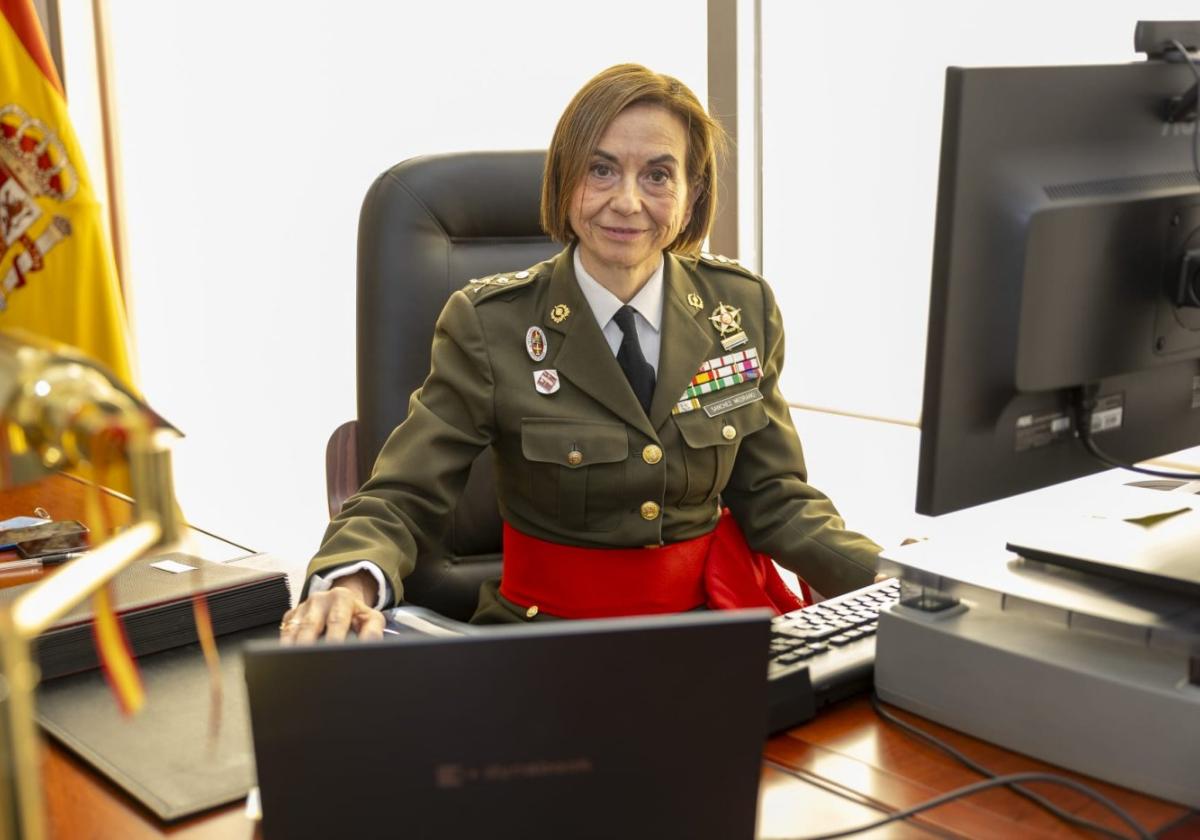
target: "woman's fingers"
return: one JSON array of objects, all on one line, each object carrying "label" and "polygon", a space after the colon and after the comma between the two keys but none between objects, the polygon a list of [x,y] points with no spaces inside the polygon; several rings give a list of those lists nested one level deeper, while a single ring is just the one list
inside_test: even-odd
[{"label": "woman's fingers", "polygon": [[355,614],[355,626],[359,638],[365,640],[381,640],[386,621],[382,612],[364,606],[364,609]]},{"label": "woman's fingers", "polygon": [[354,592],[347,588],[335,586],[330,590],[311,594],[309,598],[286,613],[280,626],[280,641],[284,644],[301,644],[312,643],[323,635],[330,642],[343,642],[352,626],[361,639],[378,639],[382,637],[385,620],[382,613],[366,605]]}]

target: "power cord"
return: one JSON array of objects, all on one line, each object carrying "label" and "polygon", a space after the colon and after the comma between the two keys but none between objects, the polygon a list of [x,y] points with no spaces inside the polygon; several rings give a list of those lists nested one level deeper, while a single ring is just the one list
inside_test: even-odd
[{"label": "power cord", "polygon": [[[961,752],[935,736],[903,720],[882,707],[876,694],[872,693],[870,700],[873,709],[878,716],[945,753],[971,770],[983,776],[993,779],[997,778],[997,774],[976,762]],[[1074,815],[1037,793],[1019,785],[1012,785],[1011,789],[1016,793],[1030,800],[1060,819],[1078,827],[1119,840],[1127,840],[1127,836],[1099,824]]]},{"label": "power cord", "polygon": [[[1021,783],[1038,781],[1062,785],[1073,789],[1108,809],[1131,828],[1138,840],[1154,840],[1154,836],[1143,827],[1126,811],[1110,799],[1071,779],[1048,773],[1032,772],[998,775],[973,760],[943,741],[883,709],[873,692],[870,699],[874,710],[880,717],[941,750],[973,771],[988,777],[988,779],[950,791],[911,808],[897,812],[873,822],[837,832],[807,836],[793,840],[832,840],[865,832],[899,821],[959,799],[996,787],[1005,786],[1039,805],[1055,816],[1075,826],[1117,840],[1129,840],[1129,836],[1067,812],[1044,797],[1022,786]],[[798,778],[804,778],[790,767],[768,760],[771,766]]]},{"label": "power cord", "polygon": [[[1156,477],[1190,481],[1200,479],[1200,473],[1189,473],[1150,469],[1120,461],[1103,452],[1096,444],[1093,438],[1091,428],[1091,413],[1095,403],[1095,395],[1098,389],[1094,384],[1073,389],[1071,401],[1073,418],[1079,439],[1086,450],[1095,458],[1106,465]],[[1200,138],[1200,125],[1196,134]]]},{"label": "power cord", "polygon": [[1122,809],[1114,803],[1082,784],[1068,778],[1041,772],[1024,772],[1000,776],[955,789],[911,808],[903,810],[871,823],[836,832],[807,836],[793,840],[832,840],[866,832],[899,821],[959,799],[993,788],[1028,782],[1043,782],[1063,785],[1111,809],[1134,830],[1139,840],[1154,840],[1153,836],[1147,832]]}]

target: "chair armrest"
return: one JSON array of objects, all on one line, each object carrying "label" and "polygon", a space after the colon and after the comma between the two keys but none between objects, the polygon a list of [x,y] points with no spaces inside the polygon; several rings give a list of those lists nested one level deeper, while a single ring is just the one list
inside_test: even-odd
[{"label": "chair armrest", "polygon": [[362,483],[359,473],[357,454],[357,420],[351,420],[340,425],[329,438],[326,449],[326,474],[328,511],[331,518],[339,512],[345,500],[359,489]]}]

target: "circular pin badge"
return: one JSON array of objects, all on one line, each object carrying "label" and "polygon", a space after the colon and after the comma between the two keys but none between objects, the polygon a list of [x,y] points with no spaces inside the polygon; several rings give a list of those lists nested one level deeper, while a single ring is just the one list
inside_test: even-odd
[{"label": "circular pin badge", "polygon": [[536,362],[542,361],[545,357],[547,353],[548,345],[545,333],[539,326],[531,326],[527,331],[525,340],[527,351],[531,359]]}]

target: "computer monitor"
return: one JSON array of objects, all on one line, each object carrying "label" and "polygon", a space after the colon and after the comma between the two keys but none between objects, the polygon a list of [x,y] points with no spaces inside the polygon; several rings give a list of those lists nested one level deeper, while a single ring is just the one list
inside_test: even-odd
[{"label": "computer monitor", "polygon": [[[1095,443],[1121,463],[1131,463],[1200,444],[1200,181],[1192,160],[1196,122],[1167,120],[1167,108],[1197,81],[1187,64],[1161,58],[1121,65],[947,69],[916,510],[925,514],[941,514],[1106,469],[1078,440],[1076,417],[1089,426]],[[1095,401],[1079,416],[1073,409],[1081,393]]]}]

